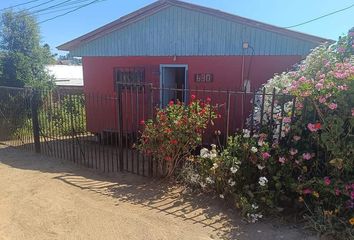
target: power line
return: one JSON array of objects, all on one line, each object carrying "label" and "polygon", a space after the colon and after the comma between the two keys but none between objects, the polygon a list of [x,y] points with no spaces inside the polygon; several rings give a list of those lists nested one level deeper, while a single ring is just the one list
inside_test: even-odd
[{"label": "power line", "polygon": [[[30,14],[48,10],[62,7],[72,5],[74,5],[83,2],[88,1],[90,0],[68,0],[66,1],[60,2],[57,4],[49,6],[45,8],[40,9],[33,12]],[[55,0],[49,0],[39,4],[29,7],[19,11],[19,12],[23,12],[28,11],[32,9],[34,9],[52,2],[57,1]],[[33,0],[31,1],[15,5],[2,9],[0,9],[0,11],[8,9],[17,7],[23,5],[39,1],[40,0]]]},{"label": "power line", "polygon": [[[28,14],[32,14],[38,16],[46,14],[50,14],[55,12],[59,12],[73,9],[74,12],[75,11],[92,4],[97,2],[104,1],[106,0],[93,0],[95,1],[89,0],[70,0],[60,1],[57,3],[53,5],[30,12],[29,11],[29,10],[34,9],[52,2],[57,1],[55,0],[49,0],[44,2],[43,2],[25,9],[18,11],[21,12],[28,12]],[[27,4],[38,1],[40,0],[33,0],[28,2],[16,5],[9,7],[8,8],[16,7],[22,5]],[[80,3],[84,3],[90,1],[92,1],[90,3],[86,4],[79,5]],[[68,13],[64,13],[63,15],[65,15],[73,11],[69,11]],[[59,16],[54,16],[56,17],[54,18],[59,17]],[[51,10],[56,10],[54,11],[49,11]],[[42,14],[37,14],[40,13],[43,12]],[[71,7],[66,7],[66,6],[70,6]],[[61,16],[62,14],[59,15]]]},{"label": "power line", "polygon": [[13,8],[24,5],[29,4],[40,0],[33,0],[31,1],[27,1],[29,2],[22,3],[8,7],[1,9],[0,10],[1,11],[2,11]]},{"label": "power line", "polygon": [[77,7],[78,6],[70,6],[72,7],[68,7],[64,8],[51,11],[44,12],[44,13],[36,14],[34,15],[38,17],[39,16],[51,14],[53,13],[60,12],[73,9]]},{"label": "power line", "polygon": [[56,1],[54,0],[51,0],[47,1],[37,5],[31,7],[23,10],[21,12],[29,11],[30,10],[44,5],[51,2]]},{"label": "power line", "polygon": [[[44,13],[34,14],[38,17],[39,16],[46,15],[58,12],[60,12],[73,9],[77,7],[83,6],[84,4],[79,5],[79,3],[81,3],[86,2],[91,0],[80,0],[78,1],[74,1],[76,2],[66,4],[62,6],[54,8],[52,9],[56,9],[58,10],[49,11],[45,11]],[[70,5],[74,5],[75,6],[70,6]],[[101,0],[99,1],[103,1],[105,0]],[[70,7],[65,7],[68,6]]]},{"label": "power line", "polygon": [[44,11],[49,10],[62,5],[71,1],[73,0],[66,0],[62,2],[60,2],[58,3],[47,7],[39,10],[37,10],[31,13],[36,13]]},{"label": "power line", "polygon": [[76,4],[89,1],[90,0],[74,0],[71,2],[63,4],[63,6],[75,5]]},{"label": "power line", "polygon": [[341,9],[335,11],[318,17],[301,23],[294,25],[286,27],[283,27],[287,29],[296,27],[307,24],[308,23],[313,22],[320,19],[324,18],[337,13],[340,12],[347,10],[353,7],[354,7],[354,4],[351,5],[345,8]]},{"label": "power line", "polygon": [[[81,5],[78,4],[90,1],[93,1],[91,0],[74,0],[76,1],[72,1],[60,4],[59,6],[51,6],[50,8],[46,9],[40,9],[34,12],[31,12],[31,14],[34,14],[38,16],[47,14],[48,13],[56,12],[71,9]],[[53,11],[48,11],[50,10],[54,10],[57,9],[59,10]],[[40,14],[37,14],[41,12],[45,12]],[[69,6],[71,7],[66,7]],[[72,5],[74,6],[71,6]]]},{"label": "power line", "polygon": [[66,15],[70,13],[74,12],[80,9],[88,6],[102,1],[107,1],[105,0],[95,0],[90,2],[86,4],[85,4],[73,9],[73,10],[66,12],[62,14],[60,14],[51,18],[49,18],[39,22],[39,24],[47,22],[55,19]]}]

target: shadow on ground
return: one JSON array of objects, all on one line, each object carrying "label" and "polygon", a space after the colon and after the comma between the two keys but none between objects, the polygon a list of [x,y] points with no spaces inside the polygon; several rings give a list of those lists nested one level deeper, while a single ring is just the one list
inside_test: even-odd
[{"label": "shadow on ground", "polygon": [[[238,212],[230,208],[226,203],[219,198],[200,193],[193,193],[181,186],[168,182],[130,174],[124,173],[113,174],[109,175],[93,171],[66,161],[4,147],[0,145],[0,162],[12,167],[27,170],[38,171],[46,173],[54,173],[54,179],[58,180],[75,187],[109,197],[114,199],[117,205],[127,203],[141,206],[157,213],[163,214],[189,222],[192,224],[199,224],[204,227],[212,229],[214,237],[225,239],[301,239],[316,239],[311,237],[305,237],[299,230],[291,228],[287,226],[281,226],[268,223],[261,223],[249,225],[243,222]],[[19,155],[17,154],[22,154],[23,158],[18,161]]]}]

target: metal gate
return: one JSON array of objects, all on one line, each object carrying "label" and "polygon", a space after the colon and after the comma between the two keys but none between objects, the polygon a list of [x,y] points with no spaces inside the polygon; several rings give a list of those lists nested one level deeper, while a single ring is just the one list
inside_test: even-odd
[{"label": "metal gate", "polygon": [[[0,142],[7,145],[72,161],[77,164],[108,173],[126,171],[145,176],[153,176],[152,165],[152,160],[140,154],[136,147],[139,131],[139,121],[138,114],[145,109],[138,110],[144,88],[136,87],[123,88],[119,90],[120,94],[116,93],[110,94],[72,94],[53,91],[37,91],[26,89],[0,87]],[[108,112],[112,113],[108,117],[103,114]],[[97,125],[102,128],[97,131]],[[122,107],[123,104],[130,107]]]}]

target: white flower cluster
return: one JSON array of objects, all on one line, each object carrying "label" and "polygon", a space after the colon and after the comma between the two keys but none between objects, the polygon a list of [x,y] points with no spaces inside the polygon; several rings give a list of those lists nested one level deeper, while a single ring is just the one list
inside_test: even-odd
[{"label": "white flower cluster", "polygon": [[259,180],[259,182],[258,182],[260,186],[264,186],[268,183],[268,179],[265,177],[260,177]]},{"label": "white flower cluster", "polygon": [[233,179],[229,179],[228,182],[228,183],[232,188],[236,183]]},{"label": "white flower cluster", "polygon": [[[256,222],[264,216],[260,213],[248,213],[247,216],[250,222],[254,223]],[[254,203],[250,206],[252,207],[252,211],[254,211],[258,209],[260,207],[255,203]]]},{"label": "white flower cluster", "polygon": [[251,149],[251,152],[255,153],[259,151],[258,150],[257,148],[253,146]]},{"label": "white flower cluster", "polygon": [[230,168],[230,170],[234,175],[239,169],[239,167],[238,166],[234,166]]},{"label": "white flower cluster", "polygon": [[250,222],[254,223],[258,221],[259,219],[263,218],[263,215],[262,214],[254,213],[248,213],[247,216]]},{"label": "white flower cluster", "polygon": [[[255,97],[253,117],[249,116],[247,120],[247,125],[249,126],[253,125],[257,130],[257,126],[259,126],[262,118],[262,124],[266,125],[273,119],[274,123],[277,127],[274,128],[273,133],[273,137],[278,140],[279,136],[284,137],[290,129],[290,123],[291,119],[289,117],[293,107],[293,102],[291,101],[284,103],[284,108],[282,111],[282,106],[277,103],[277,98],[273,102],[273,90],[275,90],[275,94],[283,94],[282,90],[290,86],[294,78],[294,72],[290,72],[286,73],[283,73],[275,76],[263,85],[266,94],[263,100],[263,93],[261,89]],[[262,115],[262,111],[263,109],[263,118]],[[252,119],[253,119],[253,123],[251,123]],[[273,103],[274,107],[272,108]]]},{"label": "white flower cluster", "polygon": [[250,138],[251,131],[247,129],[243,129],[243,137],[246,138]]},{"label": "white flower cluster", "polygon": [[257,163],[257,167],[259,170],[263,170],[265,167],[265,166],[258,164]]},{"label": "white flower cluster", "polygon": [[216,170],[219,166],[217,163],[213,163],[213,167],[212,165],[211,170]]},{"label": "white flower cluster", "polygon": [[211,146],[212,149],[210,151],[206,148],[202,148],[200,151],[200,157],[202,158],[206,158],[213,159],[217,157],[217,151],[216,146],[217,145],[213,144]]},{"label": "white flower cluster", "polygon": [[255,208],[255,210],[259,208],[260,207],[256,204],[253,204],[251,205],[254,210]]},{"label": "white flower cluster", "polygon": [[197,183],[200,178],[199,174],[195,173],[196,174],[191,174],[190,177],[190,182],[193,183]]},{"label": "white flower cluster", "polygon": [[205,179],[206,183],[211,184],[215,183],[215,182],[212,178],[208,177]]}]

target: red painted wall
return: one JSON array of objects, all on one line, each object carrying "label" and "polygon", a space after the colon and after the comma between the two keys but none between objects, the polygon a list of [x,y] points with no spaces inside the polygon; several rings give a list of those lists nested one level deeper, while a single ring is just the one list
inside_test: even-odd
[{"label": "red painted wall", "polygon": [[[114,68],[119,67],[145,67],[145,81],[154,83],[154,86],[159,86],[160,77],[159,70],[160,64],[184,64],[188,65],[188,80],[190,89],[218,89],[239,91],[241,89],[242,69],[242,62],[244,61],[244,79],[250,79],[252,89],[258,88],[276,73],[280,73],[289,69],[292,65],[301,60],[301,56],[245,56],[244,60],[242,56],[218,56],[214,57],[177,57],[174,62],[174,57],[83,57],[84,88],[84,92],[89,95],[91,94],[91,98],[86,105],[88,129],[93,132],[100,132],[106,129],[116,129],[117,123],[117,115],[114,97]],[[130,111],[129,116],[124,120],[131,125],[130,129],[134,129],[134,127],[148,112],[141,113],[144,104],[147,100],[139,97],[139,104],[140,108],[137,113],[134,108],[135,115]],[[240,106],[235,106],[230,113],[231,118],[230,127],[234,129],[241,126]],[[213,73],[213,83],[194,83],[194,75],[198,73]],[[226,97],[219,94],[211,94],[212,99],[216,102],[222,104],[226,102]],[[124,96],[127,100],[123,105],[127,105],[136,98],[127,94]],[[225,124],[220,122],[218,128],[226,128]],[[234,97],[231,101],[241,102],[241,99]],[[107,96],[99,99],[103,97],[93,97],[93,94]],[[225,109],[219,109],[222,114],[226,114]]]}]

